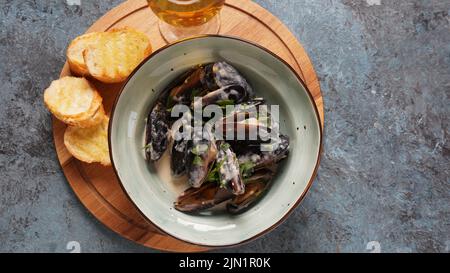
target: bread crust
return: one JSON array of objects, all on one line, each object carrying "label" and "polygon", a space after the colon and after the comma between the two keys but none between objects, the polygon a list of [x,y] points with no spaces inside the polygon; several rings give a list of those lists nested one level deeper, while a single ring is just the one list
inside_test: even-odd
[{"label": "bread crust", "polygon": [[88,33],[80,36],[74,39],[70,44],[67,50],[66,55],[71,71],[76,75],[83,76],[88,76],[89,72],[84,61],[83,52],[90,46],[94,46],[100,39],[105,33],[99,32],[91,32],[93,33]]}]

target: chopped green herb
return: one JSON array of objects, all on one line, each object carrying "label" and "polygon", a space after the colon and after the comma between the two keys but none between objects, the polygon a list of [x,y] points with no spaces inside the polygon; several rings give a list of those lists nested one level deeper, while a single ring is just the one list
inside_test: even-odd
[{"label": "chopped green herb", "polygon": [[217,162],[215,163],[208,174],[207,179],[207,181],[212,182],[220,183],[220,177],[219,172],[220,174],[220,169],[224,163],[225,161],[223,160],[219,162]]},{"label": "chopped green herb", "polygon": [[151,143],[150,143],[146,145],[141,149],[143,149],[145,150],[151,147]]},{"label": "chopped green herb", "polygon": [[253,173],[254,164],[251,162],[245,162],[241,164],[240,165],[240,170],[241,176],[245,178],[250,177]]},{"label": "chopped green herb", "polygon": [[207,177],[207,181],[212,182],[217,182],[219,180],[218,173],[216,172],[210,172]]},{"label": "chopped green herb", "polygon": [[199,155],[201,154],[199,150],[199,147],[198,146],[194,146],[191,150],[191,153],[198,156]]},{"label": "chopped green herb", "polygon": [[217,100],[217,105],[218,105],[222,107],[224,107],[228,105],[233,105],[235,104],[234,100],[219,100],[218,102]]},{"label": "chopped green herb", "polygon": [[197,166],[201,166],[203,165],[203,161],[201,157],[197,155],[197,156],[194,157],[193,164]]},{"label": "chopped green herb", "polygon": [[223,150],[227,150],[231,147],[230,146],[228,143],[224,142],[220,145],[220,149]]},{"label": "chopped green herb", "polygon": [[167,99],[166,107],[168,108],[172,108],[175,103],[175,101],[174,101],[172,96],[170,94]]}]

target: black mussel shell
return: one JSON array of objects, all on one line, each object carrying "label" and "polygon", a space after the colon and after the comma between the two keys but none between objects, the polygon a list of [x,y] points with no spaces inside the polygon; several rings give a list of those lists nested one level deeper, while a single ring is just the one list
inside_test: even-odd
[{"label": "black mussel shell", "polygon": [[169,115],[163,103],[158,102],[152,110],[149,115],[147,119],[146,136],[146,154],[147,160],[155,161],[159,160],[167,148],[169,141]]},{"label": "black mussel shell", "polygon": [[205,183],[199,188],[190,188],[180,195],[174,205],[177,210],[184,212],[195,212],[211,208],[227,200],[231,199],[234,196],[226,190],[221,188],[215,183]]},{"label": "black mussel shell", "polygon": [[268,184],[263,182],[256,182],[252,183],[246,184],[246,190],[244,194],[236,196],[227,204],[227,211],[233,214],[236,214],[241,212],[247,208],[250,207],[248,206],[257,200],[258,200],[261,195],[267,188]]}]

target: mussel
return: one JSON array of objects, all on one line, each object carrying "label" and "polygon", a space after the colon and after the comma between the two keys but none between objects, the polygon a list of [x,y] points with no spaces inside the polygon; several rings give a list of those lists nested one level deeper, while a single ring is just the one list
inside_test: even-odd
[{"label": "mussel", "polygon": [[251,140],[243,141],[235,139],[236,140],[227,140],[227,142],[231,147],[234,152],[241,157],[242,155],[251,154],[259,154],[261,151],[261,145],[269,142],[262,142],[259,140]]},{"label": "mussel", "polygon": [[173,142],[173,146],[171,152],[171,167],[172,175],[175,177],[179,177],[185,174],[187,170],[188,152],[190,148],[190,146],[192,142],[188,140],[184,140],[175,141]]},{"label": "mussel", "polygon": [[192,187],[197,188],[201,186],[206,180],[211,167],[215,161],[218,150],[217,149],[216,142],[214,138],[211,133],[207,137],[203,136],[203,132],[194,132],[194,136],[192,142],[192,146],[188,152],[188,159],[187,163],[188,169],[189,183]]},{"label": "mussel", "polygon": [[210,91],[220,89],[227,86],[241,86],[249,96],[249,97],[253,97],[253,91],[251,87],[248,83],[246,79],[240,74],[238,70],[231,65],[226,62],[222,61],[220,62],[216,62],[205,66],[205,76],[203,80],[204,87],[205,85]]},{"label": "mussel", "polygon": [[[191,134],[193,129],[192,126],[192,115],[190,111],[186,111],[181,118],[174,123],[171,130],[173,142],[171,152],[171,168],[173,176],[178,177],[186,173],[187,168],[188,152],[192,147],[192,142],[189,137]],[[180,130],[184,130],[181,132]]]},{"label": "mussel", "polygon": [[194,212],[211,208],[234,197],[228,190],[219,187],[218,183],[213,183],[209,182],[204,184],[198,188],[194,188],[192,187],[188,189],[180,195],[174,205],[177,210],[184,212]]},{"label": "mussel", "polygon": [[147,119],[146,136],[146,144],[145,148],[146,156],[148,160],[155,161],[159,160],[167,148],[169,141],[169,115],[163,103],[159,102],[154,106]]},{"label": "mussel", "polygon": [[257,200],[266,189],[268,184],[263,182],[259,182],[249,183],[251,184],[246,184],[246,190],[244,194],[236,196],[228,203],[227,204],[227,211],[233,214],[239,213],[240,212],[245,209],[252,203]]},{"label": "mussel", "polygon": [[[234,140],[246,140],[242,143],[252,145],[258,143],[270,142],[271,138],[277,135],[279,127],[278,123],[272,120],[269,111],[265,116],[258,112],[258,107],[264,103],[264,100],[259,98],[255,98],[244,104],[240,104],[234,107],[233,111],[227,112],[225,117],[220,120],[216,123],[216,128],[220,128],[215,132],[222,137],[226,137],[227,141]],[[241,153],[241,151],[236,150],[236,152]]]},{"label": "mussel", "polygon": [[249,140],[253,140],[258,141],[258,139],[260,143],[265,142],[261,138],[263,137],[268,139],[270,132],[271,128],[267,127],[267,125],[258,121],[256,118],[251,118],[238,121],[231,121],[228,119],[223,120],[218,124],[222,129],[222,133],[224,138],[228,139],[245,141]]},{"label": "mussel", "polygon": [[210,92],[194,100],[192,107],[195,109],[199,109],[203,107],[207,106],[211,104],[216,104],[220,105],[225,104],[237,104],[242,102],[249,98],[249,94],[245,88],[239,85],[228,85],[216,90]]},{"label": "mussel", "polygon": [[168,102],[171,93],[173,89],[183,84],[196,70],[195,68],[189,70],[177,77],[166,86],[159,94],[156,101],[151,110],[147,118],[145,148],[146,156],[147,160],[154,161],[159,160],[163,153],[164,153],[168,146],[170,134],[170,126],[171,122],[170,118],[170,114],[167,110]]},{"label": "mussel", "polygon": [[225,62],[217,62],[203,66],[199,66],[190,72],[189,76],[180,84],[171,89],[168,99],[168,107],[178,103],[185,104],[190,104],[194,97],[203,97],[203,99],[196,102],[193,106],[198,106],[202,102],[204,106],[222,101],[235,101],[235,103],[239,103],[253,96],[253,91],[251,87],[242,75],[232,66]]},{"label": "mussel", "polygon": [[[255,97],[251,86],[238,70],[228,63],[221,61],[196,66],[175,79],[160,93],[148,116],[146,132],[146,156],[148,161],[158,161],[169,145],[172,175],[176,177],[187,174],[190,188],[180,195],[174,205],[177,210],[184,212],[196,212],[210,208],[227,201],[226,207],[229,213],[240,213],[261,197],[269,187],[281,160],[288,156],[290,142],[288,136],[279,135],[278,113],[272,108],[268,111],[264,98]],[[209,109],[220,119],[211,124],[207,119],[209,114],[200,113],[205,106],[217,104],[219,108]],[[170,115],[183,112],[183,117]],[[225,118],[219,115],[225,113]],[[183,126],[183,132],[179,131]]]},{"label": "mussel", "polygon": [[[200,66],[194,70],[183,82],[183,83],[171,89],[167,105],[170,107],[177,103],[182,104],[190,104],[191,100],[196,94],[192,94],[192,90],[203,90],[202,81],[204,77],[205,73],[204,71],[204,67]],[[197,94],[198,96],[201,93]]]},{"label": "mussel", "polygon": [[274,168],[270,169],[262,169],[248,173],[243,173],[245,184],[249,184],[260,181],[267,183],[268,182],[273,178],[276,172],[278,166],[277,164]]},{"label": "mussel", "polygon": [[251,118],[256,118],[257,116],[258,106],[264,103],[266,101],[262,98],[254,98],[249,101],[241,104],[238,104],[233,107],[231,112],[226,111],[225,116],[221,121],[218,122],[223,123],[234,121],[238,122]]},{"label": "mussel", "polygon": [[251,176],[245,179],[246,190],[244,194],[236,196],[227,204],[227,208],[228,212],[235,214],[240,212],[245,209],[251,204],[257,200],[268,188],[271,180],[275,174],[275,170],[259,170],[251,175]]},{"label": "mussel", "polygon": [[280,134],[277,138],[272,138],[270,143],[264,144],[262,145],[266,145],[266,150],[262,152],[264,156],[271,158],[275,161],[278,162],[287,157],[289,153],[290,140],[288,136]]},{"label": "mussel", "polygon": [[251,151],[241,155],[238,158],[240,164],[253,171],[264,169],[272,170],[276,168],[276,164],[288,156],[289,152],[289,137],[284,135],[279,135],[279,142],[275,144],[262,144],[268,146],[272,145],[274,147],[272,151]]},{"label": "mussel", "polygon": [[197,66],[186,71],[180,75],[178,76],[173,80],[160,92],[158,96],[155,104],[159,102],[164,103],[167,107],[171,107],[173,105],[168,105],[171,100],[171,94],[175,88],[179,87],[180,86],[184,84],[187,80],[198,68]]},{"label": "mussel", "polygon": [[236,195],[242,195],[245,191],[245,186],[240,173],[240,168],[238,160],[235,153],[231,150],[230,145],[226,143],[221,143],[217,157],[216,163],[219,167],[219,182],[221,187],[229,189],[232,193]]}]

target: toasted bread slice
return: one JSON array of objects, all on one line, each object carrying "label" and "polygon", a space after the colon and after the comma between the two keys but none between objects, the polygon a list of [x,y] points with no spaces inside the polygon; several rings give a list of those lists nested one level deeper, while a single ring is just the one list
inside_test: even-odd
[{"label": "toasted bread slice", "polygon": [[68,126],[64,135],[64,143],[69,152],[76,158],[81,161],[88,163],[92,163],[97,162],[103,165],[107,166],[111,165],[108,143],[108,128],[109,118],[105,117],[102,122],[95,126],[87,128],[83,128],[72,126]]},{"label": "toasted bread slice", "polygon": [[105,34],[102,32],[95,32],[91,33],[85,34],[74,39],[70,44],[68,48],[66,53],[68,62],[71,70],[75,75],[86,76],[90,74],[85,64],[84,60],[83,53],[88,47],[93,46],[98,43],[101,39],[100,38]]},{"label": "toasted bread slice", "polygon": [[106,117],[106,113],[102,104],[100,106],[96,112],[91,117],[84,119],[78,119],[68,118],[61,116],[59,116],[55,115],[56,118],[69,125],[78,127],[82,128],[86,128],[94,126],[102,122],[105,117]]},{"label": "toasted bread slice", "polygon": [[115,83],[124,81],[144,58],[150,55],[152,49],[149,39],[144,33],[128,28],[111,30],[101,37],[100,41],[93,46],[89,46],[83,53],[85,63],[90,75],[99,80],[106,83]]},{"label": "toasted bread slice", "polygon": [[46,89],[44,93],[44,101],[47,107],[55,116],[55,117],[68,124],[73,125],[78,125],[83,127],[96,125],[102,120],[99,116],[104,115],[104,111],[102,105],[102,98],[96,89],[84,78],[68,77],[64,77],[60,79],[52,82],[49,88]]}]

